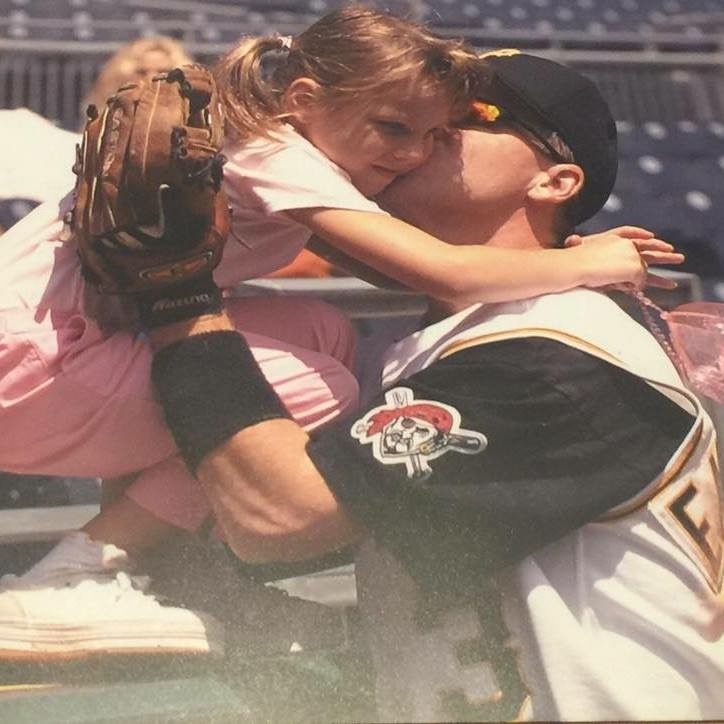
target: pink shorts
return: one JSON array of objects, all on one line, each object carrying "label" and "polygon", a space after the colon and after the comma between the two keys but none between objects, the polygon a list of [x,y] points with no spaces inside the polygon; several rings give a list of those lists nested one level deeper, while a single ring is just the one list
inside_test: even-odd
[{"label": "pink shorts", "polygon": [[[78,314],[48,315],[40,325],[29,310],[16,313],[0,313],[0,469],[18,473],[98,477],[115,477],[141,471],[127,495],[166,522],[191,530],[199,526],[210,512],[199,486],[181,463],[150,386],[151,351],[144,336],[121,332],[105,336],[94,322]],[[310,430],[332,420],[357,403],[358,387],[350,370],[354,354],[354,334],[346,317],[324,302],[299,298],[258,297],[227,300],[227,310],[238,330],[243,331],[262,370],[298,423]]]}]

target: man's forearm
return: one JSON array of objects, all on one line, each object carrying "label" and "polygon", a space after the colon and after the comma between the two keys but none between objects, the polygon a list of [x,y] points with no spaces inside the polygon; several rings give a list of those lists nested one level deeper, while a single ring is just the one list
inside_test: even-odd
[{"label": "man's forearm", "polygon": [[218,314],[201,316],[149,330],[148,333],[155,352],[172,343],[196,335],[219,331],[231,331],[235,329],[227,314],[223,311]]},{"label": "man's forearm", "polygon": [[363,529],[347,516],[306,453],[307,433],[291,420],[269,420],[238,432],[204,458],[198,469],[198,476],[229,544],[240,559],[251,562],[292,561],[315,557],[355,541],[363,534]]},{"label": "man's forearm", "polygon": [[342,546],[361,536],[361,530],[343,511],[306,453],[307,435],[288,415],[272,387],[265,381],[242,336],[237,333],[225,313],[169,325],[150,332],[155,350],[153,377],[169,424],[182,454],[203,485],[231,547],[242,559],[250,561],[293,560],[308,558]]}]

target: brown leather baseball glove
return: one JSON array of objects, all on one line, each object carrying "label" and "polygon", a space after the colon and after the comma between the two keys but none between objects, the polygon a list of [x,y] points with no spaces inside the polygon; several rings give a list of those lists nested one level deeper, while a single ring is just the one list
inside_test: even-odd
[{"label": "brown leather baseball glove", "polygon": [[229,227],[229,212],[226,198],[220,188],[224,158],[219,152],[223,138],[223,125],[213,77],[204,66],[191,65],[173,69],[148,81],[124,85],[108,101],[102,112],[90,105],[82,143],[78,148],[74,169],[77,179],[71,225],[86,279],[104,293],[137,294],[161,289],[206,275],[218,264]]}]

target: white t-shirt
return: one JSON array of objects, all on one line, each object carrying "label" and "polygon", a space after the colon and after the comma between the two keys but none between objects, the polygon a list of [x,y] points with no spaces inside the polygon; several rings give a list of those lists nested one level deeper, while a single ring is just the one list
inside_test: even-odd
[{"label": "white t-shirt", "polygon": [[[363,196],[352,184],[347,174],[289,126],[285,126],[271,139],[260,138],[247,143],[231,145],[224,150],[229,160],[224,169],[224,187],[233,208],[232,229],[221,262],[214,275],[219,287],[229,288],[245,280],[262,276],[290,262],[306,244],[311,234],[310,230],[284,214],[286,210],[297,208],[341,208],[385,214],[373,201]],[[57,198],[38,207],[3,236],[0,252],[0,310],[23,309],[31,313],[36,309],[72,312],[83,309],[84,286],[73,240],[64,241],[61,234],[63,227],[61,220],[72,206],[72,197],[68,195],[61,202]]]},{"label": "white t-shirt", "polygon": [[80,134],[61,129],[45,118],[26,108],[10,110],[0,110],[0,138],[4,139],[0,148],[0,199],[27,199],[41,203],[59,198],[73,186],[75,179],[72,169],[75,159],[75,147],[81,138]]},{"label": "white t-shirt", "polygon": [[314,146],[286,124],[271,139],[259,138],[243,144],[235,144],[223,149],[228,161],[224,168],[224,186],[233,209],[231,233],[224,251],[223,260],[214,277],[221,287],[228,287],[242,280],[262,276],[291,262],[311,237],[310,230],[284,213],[290,209],[313,208],[335,208],[384,213],[375,202],[366,198],[353,186],[347,173],[331,161]]}]

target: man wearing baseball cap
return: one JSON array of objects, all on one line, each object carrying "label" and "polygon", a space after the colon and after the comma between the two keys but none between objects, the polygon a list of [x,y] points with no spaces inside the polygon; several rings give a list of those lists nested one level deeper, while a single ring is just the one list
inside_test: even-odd
[{"label": "man wearing baseball cap", "polygon": [[[150,331],[156,350],[153,378],[177,445],[211,501],[219,524],[232,550],[247,563],[301,560],[362,540],[357,567],[360,599],[377,673],[377,701],[381,720],[505,719],[514,716],[522,698],[506,656],[512,646],[530,699],[526,713],[539,720],[715,719],[724,716],[721,683],[724,672],[722,553],[724,546],[713,426],[699,402],[689,393],[656,341],[602,293],[580,289],[518,302],[454,308],[433,299],[425,326],[392,346],[384,361],[381,393],[350,418],[311,438],[293,421],[261,373],[245,342],[221,312]],[[533,249],[558,244],[575,224],[599,210],[609,193],[616,175],[615,125],[596,87],[574,70],[531,55],[504,53],[482,59],[480,97],[458,129],[439,141],[428,163],[394,183],[383,200],[398,215],[450,242]],[[501,603],[505,626],[496,615]]]},{"label": "man wearing baseball cap", "polygon": [[482,90],[481,100],[490,99],[500,114],[494,123],[506,123],[506,118],[514,125],[526,131],[542,148],[543,153],[562,163],[575,162],[585,173],[585,182],[575,198],[575,213],[571,219],[576,222],[584,220],[598,211],[610,194],[616,178],[618,163],[615,122],[605,101],[591,81],[573,69],[545,59],[515,52],[501,51],[484,57],[490,72],[488,87]]},{"label": "man wearing baseball cap", "polygon": [[[721,683],[724,672],[723,534],[714,431],[710,420],[653,337],[598,291],[579,289],[513,303],[455,308],[432,300],[426,326],[390,347],[382,372],[383,392],[354,416],[311,439],[292,421],[259,372],[243,340],[221,315],[156,330],[154,380],[180,449],[208,495],[230,546],[241,559],[252,562],[309,558],[364,538],[357,567],[360,596],[377,672],[379,714],[385,720],[455,719],[448,705],[488,704],[471,717],[508,718],[516,699],[506,668],[484,660],[506,652],[499,635],[510,636],[530,698],[527,713],[537,719],[711,719],[724,717]],[[607,199],[616,175],[616,125],[592,82],[561,64],[524,54],[504,53],[483,58],[480,96],[459,129],[438,143],[428,163],[394,183],[383,200],[396,214],[452,243],[501,245],[532,249],[557,244],[573,225],[595,213]],[[495,623],[491,582],[501,594],[506,627]]]}]

